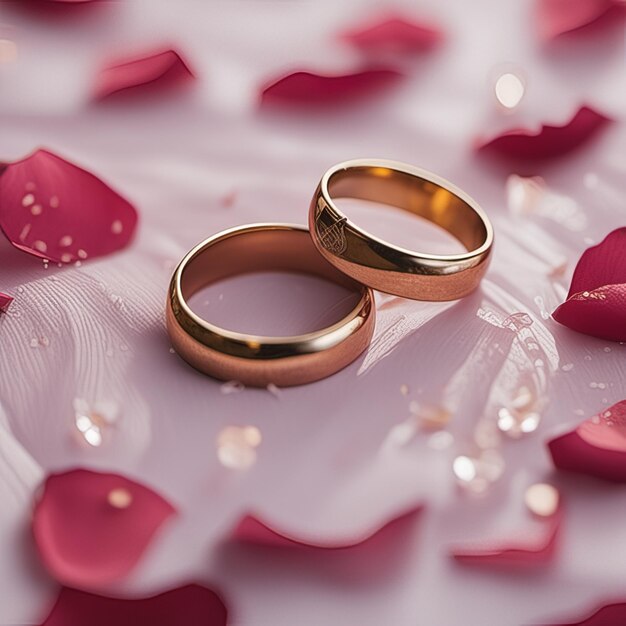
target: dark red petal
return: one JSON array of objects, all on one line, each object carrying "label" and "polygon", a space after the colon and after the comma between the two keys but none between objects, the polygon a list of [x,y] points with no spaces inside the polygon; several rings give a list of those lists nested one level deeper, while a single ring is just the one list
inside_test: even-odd
[{"label": "dark red petal", "polygon": [[558,322],[576,331],[612,341],[626,341],[626,228],[622,227],[612,232],[599,244],[586,250],[581,257],[574,272],[567,300],[554,311],[553,316]]},{"label": "dark red petal", "polygon": [[227,608],[219,596],[212,590],[196,585],[189,585],[168,591],[159,595],[140,599],[121,599],[100,596],[69,588],[62,588],[54,607],[41,626],[227,626]]},{"label": "dark red petal", "polygon": [[620,626],[626,624],[626,603],[618,603],[614,604],[606,605],[596,611],[590,616],[575,622],[559,623],[558,624],[552,623],[545,626]]},{"label": "dark red petal", "polygon": [[338,105],[374,94],[379,92],[397,80],[402,75],[398,71],[386,68],[374,68],[341,75],[322,75],[303,71],[292,73],[271,82],[262,89],[261,102],[262,106],[278,104],[309,105]]},{"label": "dark red petal", "polygon": [[560,523],[561,513],[558,512],[546,521],[547,531],[544,537],[538,541],[530,542],[523,542],[512,540],[503,544],[498,544],[491,546],[460,546],[451,550],[451,555],[456,561],[472,565],[480,565],[513,568],[542,565],[551,560],[556,550],[557,540]]},{"label": "dark red petal", "polygon": [[256,517],[252,515],[244,516],[233,532],[233,539],[238,542],[272,546],[317,548],[322,549],[344,549],[361,545],[380,534],[387,532],[393,532],[395,528],[411,522],[422,507],[415,507],[379,525],[352,536],[343,538],[329,537],[298,536],[296,533],[279,530]]},{"label": "dark red petal", "polygon": [[569,291],[568,297],[580,292],[591,291],[604,286],[626,283],[626,226],[610,232],[601,243],[586,250],[582,255],[576,266]]},{"label": "dark red petal", "polygon": [[443,33],[437,28],[430,25],[413,22],[397,16],[392,16],[368,25],[343,32],[340,36],[346,42],[367,53],[399,52],[403,53],[426,52],[436,46],[443,38]]},{"label": "dark red petal", "polygon": [[13,298],[10,296],[1,292],[0,293],[0,312],[5,312],[13,301]]},{"label": "dark red petal", "polygon": [[556,126],[544,125],[537,131],[525,129],[511,130],[486,141],[478,141],[478,149],[493,152],[511,158],[527,160],[559,157],[575,149],[593,136],[610,120],[605,116],[588,107],[581,107],[570,121],[562,126]]},{"label": "dark red petal", "polygon": [[576,294],[570,297],[554,311],[553,316],[555,320],[573,330],[592,336],[611,341],[626,341],[626,283],[616,285],[611,285],[586,292]]},{"label": "dark red petal", "polygon": [[626,483],[626,400],[623,400],[582,423],[576,430],[551,440],[548,445],[554,465],[562,470],[585,474],[616,482]]},{"label": "dark red petal", "polygon": [[63,584],[84,587],[106,583],[122,578],[133,568],[162,524],[176,512],[173,506],[150,489],[122,476],[79,469],[64,473],[51,475],[46,480],[42,496],[36,505],[33,520],[34,537],[42,560],[52,575]]},{"label": "dark red petal", "polygon": [[69,262],[106,255],[125,247],[131,241],[137,222],[137,215],[133,206],[94,175],[46,150],[38,150],[24,159],[7,165],[0,177],[0,228],[14,246],[36,256],[58,262]]},{"label": "dark red petal", "polygon": [[194,74],[178,52],[172,49],[161,51],[116,62],[103,69],[97,77],[93,96],[94,100],[102,100],[120,92],[131,90],[134,94],[150,87],[150,95],[154,95],[155,89],[168,90],[177,85],[181,84],[194,77]]},{"label": "dark red petal", "polygon": [[550,39],[566,33],[574,31],[590,25],[604,18],[623,16],[623,9],[617,0],[538,0],[537,5],[536,18],[541,36]]}]

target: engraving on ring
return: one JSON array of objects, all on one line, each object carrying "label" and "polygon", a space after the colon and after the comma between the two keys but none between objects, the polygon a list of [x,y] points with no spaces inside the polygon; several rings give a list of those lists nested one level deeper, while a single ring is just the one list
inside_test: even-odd
[{"label": "engraving on ring", "polygon": [[337,219],[331,215],[331,222],[328,224],[323,223],[320,216],[324,208],[325,208],[321,198],[317,205],[316,216],[316,221],[318,236],[321,243],[328,251],[336,255],[341,255],[347,249],[347,242],[345,234],[345,224],[348,218],[344,217]]}]

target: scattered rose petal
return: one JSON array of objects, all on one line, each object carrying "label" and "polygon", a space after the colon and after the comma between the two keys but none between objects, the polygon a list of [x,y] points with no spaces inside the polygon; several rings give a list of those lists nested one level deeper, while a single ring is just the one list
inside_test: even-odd
[{"label": "scattered rose petal", "polygon": [[458,562],[471,565],[480,565],[513,568],[543,565],[551,560],[556,550],[558,532],[560,527],[561,514],[559,510],[553,515],[544,521],[546,527],[542,537],[526,541],[517,539],[491,545],[486,544],[471,546],[461,546],[451,549],[451,556]]},{"label": "scattered rose petal", "polygon": [[341,104],[378,93],[400,78],[401,73],[395,70],[386,68],[370,68],[352,73],[333,75],[324,75],[303,71],[291,73],[267,84],[262,90],[261,97],[261,106],[290,104],[302,106],[330,105]]},{"label": "scattered rose petal", "polygon": [[363,544],[381,534],[412,521],[422,507],[414,507],[378,525],[374,526],[352,536],[340,538],[332,537],[310,536],[306,537],[295,533],[279,530],[254,515],[247,515],[243,517],[234,531],[233,539],[238,542],[261,545],[285,547],[297,547],[327,549],[343,549],[355,547]]},{"label": "scattered rose petal", "polygon": [[626,341],[626,226],[612,231],[601,243],[586,250],[581,257],[574,272],[567,300],[554,311],[553,316],[556,321],[578,332],[613,341]]},{"label": "scattered rose petal", "polygon": [[626,399],[616,404],[580,424],[575,430],[551,440],[548,445],[554,465],[562,470],[585,474],[611,481],[626,483]]},{"label": "scattered rose petal", "polygon": [[586,618],[582,618],[580,621],[546,625],[547,626],[617,626],[622,624],[626,624],[626,603],[614,603],[616,604],[605,605]]},{"label": "scattered rose petal", "polygon": [[508,131],[486,140],[479,140],[477,146],[479,150],[494,152],[504,157],[526,160],[555,158],[570,152],[589,139],[610,121],[609,118],[584,105],[576,113],[571,120],[562,126],[543,125],[537,130],[522,128]]},{"label": "scattered rose petal", "polygon": [[51,612],[41,626],[137,626],[141,625],[162,626],[227,626],[227,609],[223,601],[213,590],[197,585],[187,585],[150,597],[138,599],[125,599],[100,596],[69,588],[62,589]]},{"label": "scattered rose petal", "polygon": [[194,74],[178,52],[172,49],[162,51],[119,61],[104,68],[97,77],[93,95],[94,100],[103,100],[115,94],[131,90],[135,93],[150,86],[150,94],[153,95],[157,86],[159,91],[168,90],[177,85],[181,84],[194,77]]},{"label": "scattered rose petal", "polygon": [[33,520],[33,532],[40,555],[49,572],[61,583],[82,587],[107,583],[122,578],[133,568],[157,531],[167,519],[175,513],[175,509],[163,498],[145,486],[119,475],[78,469],[64,473],[50,475],[46,480],[42,496],[36,504]]},{"label": "scattered rose petal", "polygon": [[429,51],[443,40],[443,34],[436,26],[414,22],[399,16],[391,16],[360,27],[346,31],[339,35],[341,39],[366,53],[419,53]]},{"label": "scattered rose petal", "polygon": [[67,263],[82,259],[103,256],[123,248],[131,241],[137,222],[137,215],[134,207],[94,175],[48,151],[40,149],[22,160],[5,165],[0,177],[0,228],[14,246],[31,254],[51,261]]},{"label": "scattered rose petal", "polygon": [[580,29],[603,20],[609,22],[624,16],[624,5],[618,0],[567,0],[538,0],[537,5],[536,17],[540,33],[544,38],[549,39]]},{"label": "scattered rose petal", "polygon": [[0,292],[0,312],[5,312],[9,309],[8,308],[13,301],[12,297],[6,294]]}]

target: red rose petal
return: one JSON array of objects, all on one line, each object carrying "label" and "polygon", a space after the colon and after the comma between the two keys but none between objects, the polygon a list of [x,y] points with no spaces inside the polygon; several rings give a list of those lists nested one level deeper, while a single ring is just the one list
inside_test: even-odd
[{"label": "red rose petal", "polygon": [[402,53],[419,53],[429,51],[443,39],[443,34],[438,28],[425,24],[416,23],[397,16],[392,16],[368,25],[343,32],[340,38],[364,52],[371,53],[397,52]]},{"label": "red rose petal", "polygon": [[94,175],[46,150],[38,150],[25,159],[5,165],[0,178],[0,228],[14,246],[36,256],[58,262],[69,262],[106,255],[125,247],[133,236],[137,221],[137,215],[134,207]]},{"label": "red rose petal", "polygon": [[79,469],[47,477],[41,498],[36,505],[33,520],[33,532],[40,555],[49,572],[63,584],[82,587],[106,583],[122,578],[133,568],[157,531],[165,521],[175,513],[175,509],[163,498],[148,488],[122,476]]},{"label": "red rose petal", "polygon": [[478,149],[493,152],[506,157],[526,160],[555,158],[565,154],[575,149],[593,136],[610,120],[605,116],[588,107],[583,106],[579,109],[571,120],[563,126],[556,126],[544,125],[537,131],[522,129],[508,131],[486,141],[478,141]]},{"label": "red rose petal", "polygon": [[626,603],[617,603],[603,606],[587,618],[582,618],[580,621],[555,624],[553,623],[547,626],[618,626],[626,624]]},{"label": "red rose petal", "polygon": [[196,585],[188,585],[151,597],[139,599],[121,599],[100,596],[69,588],[62,589],[52,610],[42,626],[194,626],[227,626],[227,609],[220,597],[210,589]]},{"label": "red rose petal", "polygon": [[13,299],[12,297],[6,294],[0,292],[0,312],[6,312],[6,311],[10,305],[12,303]]},{"label": "red rose petal", "polygon": [[456,561],[467,564],[476,565],[494,566],[508,568],[517,568],[530,566],[543,565],[552,559],[556,550],[557,540],[560,523],[561,514],[558,512],[546,520],[547,528],[546,534],[540,541],[530,542],[524,542],[513,540],[509,542],[488,547],[461,546],[451,550],[451,555]]},{"label": "red rose petal", "polygon": [[551,440],[548,445],[554,465],[562,470],[585,474],[611,481],[626,483],[626,400],[623,400],[582,423],[576,430]]},{"label": "red rose petal", "polygon": [[583,28],[606,18],[617,18],[624,15],[623,8],[618,0],[566,0],[538,0],[537,5],[536,17],[541,35],[549,39]]},{"label": "red rose petal", "polygon": [[556,321],[574,330],[597,337],[614,341],[626,341],[626,226],[612,232],[599,244],[585,251],[578,262],[572,280],[567,300],[554,311],[553,316]]},{"label": "red rose petal", "polygon": [[103,100],[115,94],[131,90],[134,94],[149,87],[151,96],[157,87],[159,91],[168,90],[194,77],[194,74],[178,52],[172,49],[168,49],[158,52],[116,62],[103,69],[97,77],[93,96],[94,100]]},{"label": "red rose petal", "polygon": [[371,68],[353,73],[338,75],[323,75],[302,71],[289,74],[270,83],[262,89],[261,102],[262,106],[279,104],[308,105],[338,105],[380,92],[391,83],[395,82],[402,74],[398,71],[386,68]]},{"label": "red rose petal", "polygon": [[365,543],[383,533],[392,532],[399,527],[411,522],[422,507],[415,507],[377,526],[365,530],[359,534],[347,538],[309,537],[299,536],[294,533],[279,530],[256,517],[252,515],[244,516],[233,533],[233,539],[238,542],[281,547],[298,547],[327,549],[331,550],[351,548]]}]

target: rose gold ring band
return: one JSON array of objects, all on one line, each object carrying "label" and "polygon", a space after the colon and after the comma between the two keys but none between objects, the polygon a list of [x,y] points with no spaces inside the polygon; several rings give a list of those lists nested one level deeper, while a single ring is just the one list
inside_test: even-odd
[{"label": "rose gold ring band", "polygon": [[[442,178],[420,169],[393,161],[364,159],[344,162],[329,169],[323,176],[313,197],[309,212],[309,225],[311,236],[319,252],[340,271],[371,288],[391,294],[417,300],[441,301],[458,299],[467,295],[477,288],[488,266],[493,240],[493,229],[486,215],[472,198]],[[337,207],[334,198],[355,198],[383,203],[406,210],[437,224],[453,235],[463,244],[467,252],[460,254],[444,255],[425,254],[395,246],[368,233],[349,220]]]},{"label": "rose gold ring band", "polygon": [[[298,385],[321,379],[345,367],[357,358],[369,344],[374,329],[375,311],[371,290],[337,270],[318,253],[305,227],[287,224],[254,224],[224,231],[199,244],[185,256],[175,271],[171,281],[166,309],[167,327],[173,346],[181,357],[198,370],[222,380],[236,380],[251,386],[265,386],[272,383],[278,386]],[[344,318],[331,326],[303,335],[287,337],[267,337],[244,334],[217,327],[195,314],[188,305],[188,299],[203,287],[227,277],[252,271],[286,271],[313,274],[346,287],[360,294],[359,302]]]}]

